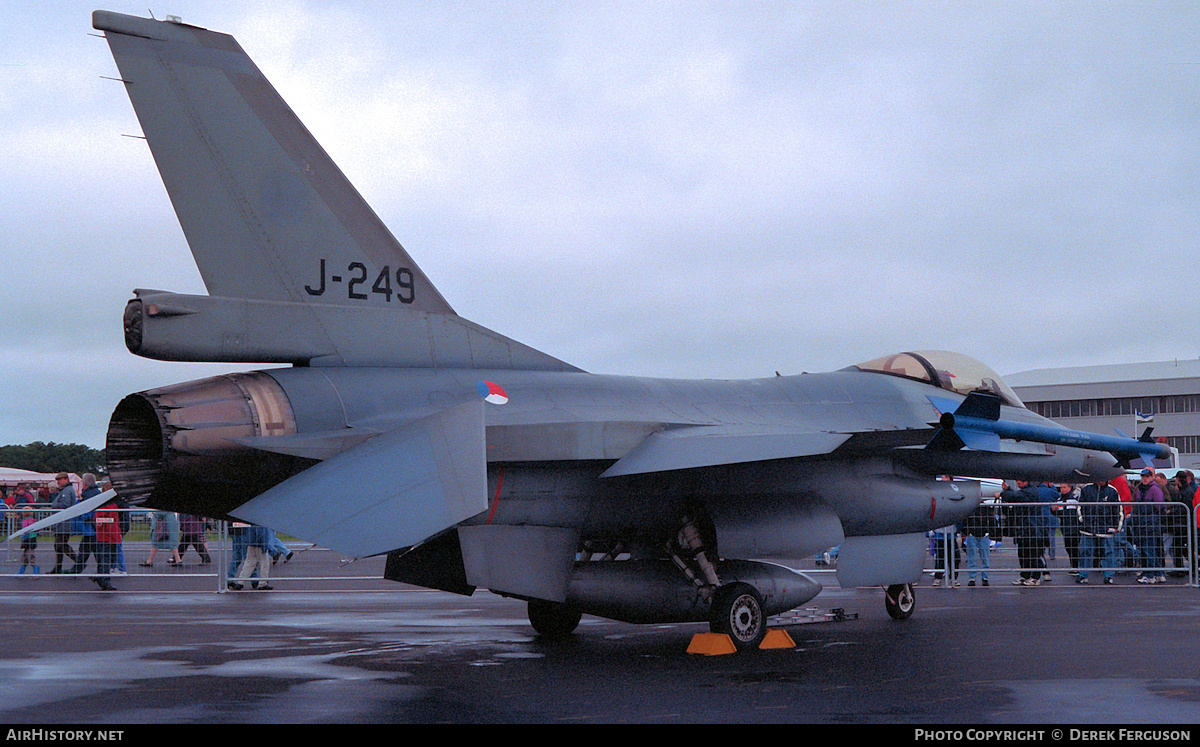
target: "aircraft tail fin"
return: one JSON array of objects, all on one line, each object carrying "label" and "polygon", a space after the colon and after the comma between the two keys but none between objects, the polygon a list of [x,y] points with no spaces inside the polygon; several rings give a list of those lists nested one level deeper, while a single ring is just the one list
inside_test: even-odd
[{"label": "aircraft tail fin", "polygon": [[370,305],[452,315],[452,309],[232,37],[170,20],[164,22],[96,10],[92,25],[104,33],[206,287],[212,296],[310,304]]},{"label": "aircraft tail fin", "polygon": [[139,355],[167,360],[265,362],[322,365],[385,365],[578,370],[566,363],[459,317],[231,36],[184,24],[95,11],[93,27],[103,31],[208,292],[208,298],[141,290],[126,308],[125,325],[127,347]]}]

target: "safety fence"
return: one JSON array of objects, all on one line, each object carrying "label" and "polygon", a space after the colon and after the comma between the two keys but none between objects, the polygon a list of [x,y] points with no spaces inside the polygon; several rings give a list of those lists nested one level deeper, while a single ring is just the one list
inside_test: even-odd
[{"label": "safety fence", "polygon": [[[1200,586],[1196,548],[1200,510],[1181,503],[1077,502],[1006,503],[988,500],[971,516],[959,524],[927,533],[926,563],[920,584],[944,588],[1023,585],[1028,586],[1083,584],[1105,586],[1174,584]],[[833,585],[839,547],[834,547],[790,566],[814,574],[823,583]]]},{"label": "safety fence", "polygon": [[[22,526],[51,516],[55,511],[43,506],[24,506],[4,513],[2,527],[9,539],[0,550],[0,577],[23,578],[19,586],[7,585],[5,589],[48,591],[77,588],[53,584],[25,585],[30,580],[77,576],[90,579],[102,577],[140,589],[179,589],[226,592],[239,582],[238,576],[246,554],[246,543],[235,537],[245,525],[204,519],[197,525],[188,518],[138,508],[117,510],[123,517],[122,542],[112,549],[111,564],[99,565],[101,548],[85,527],[86,521],[68,520],[37,532],[35,540],[21,533]],[[382,581],[383,559],[354,560],[316,546],[273,534],[268,566],[241,582],[246,588],[269,588],[281,581],[293,588],[313,588],[312,582],[338,582],[336,589],[346,586],[343,582],[358,582],[358,588]]]},{"label": "safety fence", "polygon": [[[1007,504],[986,502],[962,524],[928,533],[927,562],[921,585],[948,587],[1075,584],[1081,578],[1095,586],[1169,583],[1199,586],[1196,523],[1200,513],[1178,504],[1159,504],[1155,512],[1127,503]],[[194,539],[180,529],[175,538],[153,540],[157,523],[146,509],[122,509],[128,518],[114,576],[165,583],[167,589],[182,586],[224,592],[237,575],[244,555],[227,522],[206,520],[201,538],[204,554],[199,553]],[[276,538],[270,584],[297,588],[301,582],[379,583],[382,589],[392,585],[382,580],[383,558],[355,561],[327,550],[287,538]],[[70,524],[69,546],[77,556],[90,546],[79,525],[69,522],[39,531],[32,554],[21,536],[11,538],[0,551],[0,577],[50,576],[56,561],[55,532]],[[836,580],[824,578],[836,572],[837,547],[816,557],[784,562],[797,570],[814,573],[821,582],[835,586]],[[52,511],[42,505],[8,510],[1,518],[5,536],[19,535],[22,525],[50,516]],[[95,576],[98,570],[93,559],[87,559],[79,575]],[[62,575],[69,575],[75,564],[64,555]],[[171,549],[180,551],[185,560],[174,565]],[[298,553],[304,562],[289,562]]]},{"label": "safety fence", "polygon": [[937,586],[979,583],[999,570],[1011,583],[1030,586],[1068,582],[1103,585],[1181,583],[1198,586],[1196,510],[1186,504],[1170,502],[1154,503],[1113,501],[1089,502],[1070,500],[1061,503],[985,502],[976,512],[958,525],[930,532],[928,572]]}]

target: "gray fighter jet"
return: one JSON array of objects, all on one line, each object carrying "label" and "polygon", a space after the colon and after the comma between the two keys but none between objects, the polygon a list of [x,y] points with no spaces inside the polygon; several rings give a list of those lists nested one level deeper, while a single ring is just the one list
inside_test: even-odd
[{"label": "gray fighter jet", "polygon": [[585,613],[631,622],[705,621],[746,649],[762,640],[766,617],[801,605],[822,589],[811,577],[762,560],[800,558],[840,544],[837,573],[842,586],[885,586],[889,612],[907,618],[924,559],[924,532],[960,521],[981,499],[978,478],[1008,476],[1069,482],[1121,474],[1120,464],[1167,455],[1159,443],[1070,432],[1028,411],[997,375],[971,358],[944,352],[907,352],[829,373],[740,381],[648,379],[591,374],[460,317],[344,177],[232,37],[168,19],[164,22],[96,11],[92,23],[105,35],[209,295],[138,289],[123,313],[126,344],[135,354],[163,360],[283,364],[263,371],[225,375],[134,394],[120,402],[111,418],[106,451],[115,489],[135,504],[264,524],[355,557],[386,554],[388,579],[470,595],[477,587],[528,601],[529,620],[540,634],[569,634]]}]

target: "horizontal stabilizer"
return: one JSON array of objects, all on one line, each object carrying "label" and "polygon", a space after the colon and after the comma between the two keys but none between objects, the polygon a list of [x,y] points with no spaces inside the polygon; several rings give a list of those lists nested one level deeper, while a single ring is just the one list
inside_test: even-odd
[{"label": "horizontal stabilizer", "polygon": [[850,434],[823,432],[800,433],[778,429],[738,425],[671,427],[651,434],[600,476],[607,477],[677,470],[827,454],[849,439]]},{"label": "horizontal stabilizer", "polygon": [[55,513],[48,517],[20,530],[5,538],[5,542],[30,532],[36,532],[42,529],[59,524],[91,511],[97,508],[113,498],[116,494],[114,490],[109,490],[87,499],[81,501],[66,509]]},{"label": "horizontal stabilizer", "polygon": [[236,518],[276,529],[353,557],[372,556],[415,544],[486,509],[487,501],[483,401],[471,401],[407,424],[328,459],[287,480],[230,512]]},{"label": "horizontal stabilizer", "polygon": [[[319,366],[379,366],[578,370],[563,362],[456,315],[364,305],[296,303],[171,293],[163,291],[135,290],[136,296],[126,306],[124,321],[126,347],[135,354],[159,360],[307,364]],[[384,338],[394,344],[379,345]]]}]

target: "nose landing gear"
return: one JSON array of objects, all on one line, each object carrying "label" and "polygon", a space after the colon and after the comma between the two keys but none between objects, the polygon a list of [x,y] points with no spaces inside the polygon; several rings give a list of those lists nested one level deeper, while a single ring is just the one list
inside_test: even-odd
[{"label": "nose landing gear", "polygon": [[915,609],[915,596],[914,585],[910,584],[899,584],[888,586],[885,591],[885,605],[888,613],[893,619],[904,620],[910,617]]}]

